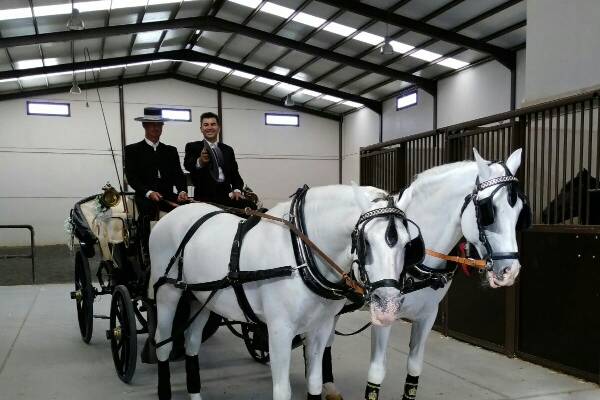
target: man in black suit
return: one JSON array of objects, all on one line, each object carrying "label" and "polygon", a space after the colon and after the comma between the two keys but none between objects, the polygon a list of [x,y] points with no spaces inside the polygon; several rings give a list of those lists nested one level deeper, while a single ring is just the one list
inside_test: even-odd
[{"label": "man in black suit", "polygon": [[[149,221],[158,219],[159,210],[170,211],[178,202],[184,202],[188,201],[186,180],[180,164],[179,156],[176,148],[160,142],[164,121],[169,121],[163,117],[161,108],[147,107],[144,110],[144,116],[134,119],[142,122],[145,132],[145,138],[139,142],[125,146],[125,172],[128,184],[136,191],[135,198],[141,223],[144,251],[148,250]],[[177,193],[174,192],[173,187],[177,187]]]},{"label": "man in black suit", "polygon": [[244,199],[241,192],[244,184],[239,172],[233,149],[229,146],[219,141],[220,127],[219,117],[215,113],[208,112],[201,115],[200,120],[200,128],[205,140],[186,143],[184,165],[185,169],[189,171],[194,187],[194,200],[211,202],[234,207],[242,207],[254,205]]}]

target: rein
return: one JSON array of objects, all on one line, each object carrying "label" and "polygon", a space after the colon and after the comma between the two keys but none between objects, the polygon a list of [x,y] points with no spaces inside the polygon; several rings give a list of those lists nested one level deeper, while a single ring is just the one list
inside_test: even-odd
[{"label": "rein", "polygon": [[487,268],[487,260],[467,258],[456,256],[451,256],[428,249],[426,249],[426,254],[433,257],[447,261],[450,261],[462,265],[470,266],[482,270]]}]

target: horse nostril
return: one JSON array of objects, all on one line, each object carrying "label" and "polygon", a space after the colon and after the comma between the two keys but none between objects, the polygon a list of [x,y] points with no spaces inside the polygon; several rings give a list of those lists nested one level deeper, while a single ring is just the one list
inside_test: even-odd
[{"label": "horse nostril", "polygon": [[372,296],[372,301],[377,304],[382,304],[382,299],[377,293],[373,293]]},{"label": "horse nostril", "polygon": [[503,270],[503,274],[507,274],[509,273],[511,268],[509,267],[505,267]]}]

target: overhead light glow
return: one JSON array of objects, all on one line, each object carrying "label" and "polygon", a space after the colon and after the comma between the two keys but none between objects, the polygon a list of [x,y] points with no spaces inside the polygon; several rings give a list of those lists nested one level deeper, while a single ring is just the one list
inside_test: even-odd
[{"label": "overhead light glow", "polygon": [[334,22],[330,22],[330,23],[326,25],[323,29],[326,31],[340,35],[346,37],[350,35],[356,31],[354,28]]},{"label": "overhead light glow", "polygon": [[414,46],[413,46],[396,41],[390,41],[390,43],[395,52],[403,53],[402,54],[414,49]]},{"label": "overhead light glow", "polygon": [[267,84],[268,85],[274,85],[278,83],[276,80],[274,80],[262,77],[260,77],[256,79],[256,81]]},{"label": "overhead light glow", "polygon": [[413,57],[426,61],[430,62],[437,59],[441,57],[441,55],[440,54],[429,51],[427,50],[421,49],[412,54],[412,58]]},{"label": "overhead light glow", "polygon": [[16,69],[25,69],[43,67],[43,63],[41,59],[34,59],[30,60],[24,60],[14,62]]},{"label": "overhead light glow", "polygon": [[284,83],[286,82],[281,82],[278,87],[283,89],[287,91],[295,91],[300,89],[300,87],[292,84]]},{"label": "overhead light glow", "polygon": [[231,2],[244,6],[251,8],[255,8],[262,2],[259,0],[228,0]]},{"label": "overhead light glow", "polygon": [[320,96],[322,94],[319,92],[313,91],[308,89],[304,89],[300,91],[299,94],[302,94],[314,97]]},{"label": "overhead light glow", "polygon": [[376,35],[363,31],[359,33],[352,39],[354,39],[374,46],[383,42],[384,41],[384,37]]},{"label": "overhead light glow", "polygon": [[242,78],[248,79],[252,79],[256,76],[255,75],[241,71],[236,70],[231,74]]},{"label": "overhead light glow", "polygon": [[287,75],[290,71],[290,69],[282,67],[276,66],[275,66],[271,68],[270,71],[280,75]]},{"label": "overhead light glow", "polygon": [[335,103],[342,101],[343,99],[341,98],[329,95],[326,95],[322,97],[322,99],[333,102],[337,102]]},{"label": "overhead light glow", "polygon": [[0,10],[0,20],[10,20],[22,18],[31,18],[32,16],[30,8],[15,8],[17,9],[12,9]]},{"label": "overhead light glow", "polygon": [[418,98],[416,90],[415,92],[401,96],[396,99],[396,108],[397,110],[408,107],[409,106],[417,104]]},{"label": "overhead light glow", "polygon": [[360,103],[355,102],[351,101],[343,101],[342,104],[352,107],[357,108],[364,106]]},{"label": "overhead light glow", "polygon": [[270,14],[278,16],[283,18],[287,18],[291,15],[293,14],[294,10],[290,8],[284,7],[274,3],[268,2],[263,5],[263,7],[259,10],[261,11]]},{"label": "overhead light glow", "polygon": [[454,69],[460,69],[470,64],[468,63],[457,59],[451,58],[447,58],[443,60],[437,63],[437,64],[445,66]]},{"label": "overhead light glow", "polygon": [[209,64],[207,68],[226,73],[228,73],[232,70],[230,68],[215,64]]},{"label": "overhead light glow", "polygon": [[315,28],[320,26],[327,21],[326,20],[326,19],[321,18],[302,12],[300,12],[292,19],[293,21],[307,25]]}]

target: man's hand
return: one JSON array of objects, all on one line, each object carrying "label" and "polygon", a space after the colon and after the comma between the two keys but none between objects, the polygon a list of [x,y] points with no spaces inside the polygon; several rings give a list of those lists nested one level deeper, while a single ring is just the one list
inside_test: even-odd
[{"label": "man's hand", "polygon": [[177,202],[187,202],[189,200],[188,195],[185,191],[181,191],[183,192],[180,192],[177,198]]},{"label": "man's hand", "polygon": [[159,193],[154,191],[150,193],[148,197],[151,201],[158,202],[162,200],[162,195]]},{"label": "man's hand", "polygon": [[210,161],[210,158],[206,148],[203,148],[200,155],[199,159],[198,159],[201,165],[203,166],[207,165]]},{"label": "man's hand", "polygon": [[231,199],[236,201],[239,200],[243,198],[242,194],[238,191],[233,191],[229,193],[230,200]]}]

